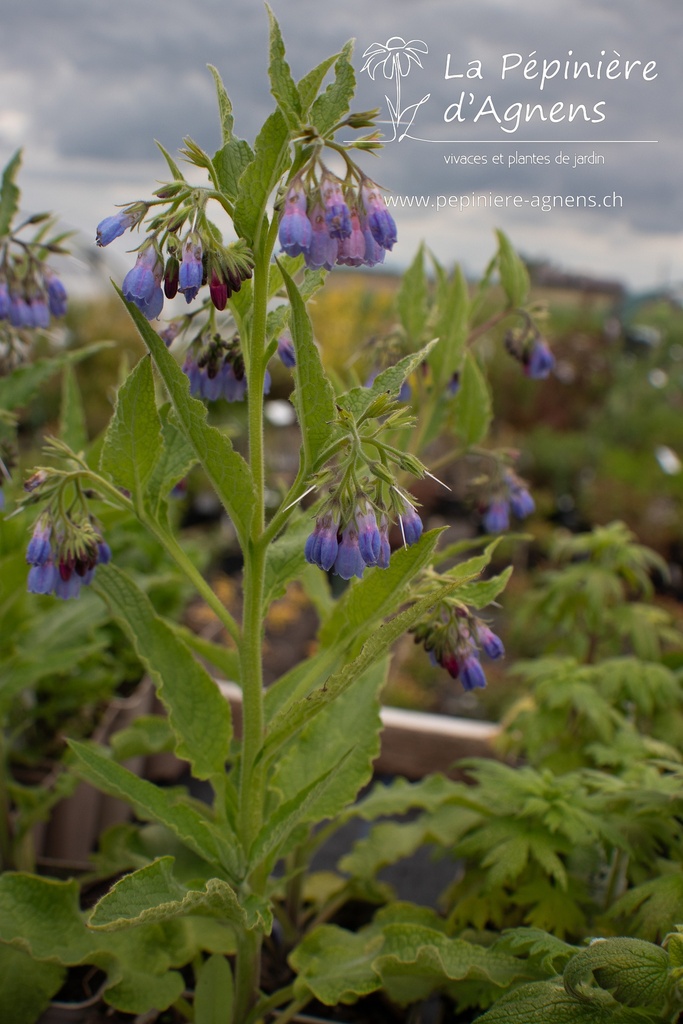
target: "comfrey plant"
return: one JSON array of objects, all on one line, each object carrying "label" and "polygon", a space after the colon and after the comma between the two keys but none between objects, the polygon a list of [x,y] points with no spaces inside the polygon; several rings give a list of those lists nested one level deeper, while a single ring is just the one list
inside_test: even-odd
[{"label": "comfrey plant", "polygon": [[[121,291],[148,350],[119,390],[114,417],[100,446],[97,472],[75,446],[52,442],[49,462],[29,478],[26,504],[41,506],[27,551],[31,587],[66,598],[86,583],[107,602],[157,686],[169,718],[144,723],[110,752],[94,744],[71,742],[74,765],[80,776],[131,804],[139,822],[105,837],[98,859],[103,874],[124,874],[87,915],[79,910],[77,884],[6,872],[0,883],[0,952],[7,977],[18,971],[31,980],[32,1003],[20,1022],[33,1020],[61,984],[67,967],[92,963],[103,972],[102,993],[108,1004],[133,1015],[169,1008],[199,1024],[218,1019],[241,1024],[294,1019],[310,1001],[349,1002],[383,987],[393,1001],[404,1005],[487,975],[495,997],[531,971],[527,962],[446,931],[449,925],[419,908],[394,904],[380,910],[367,933],[347,934],[328,922],[349,899],[383,902],[387,891],[368,878],[306,878],[308,864],[321,841],[351,815],[359,790],[369,781],[379,745],[379,697],[393,643],[411,629],[438,662],[468,689],[484,685],[481,656],[502,657],[502,643],[486,622],[484,609],[502,593],[511,570],[481,580],[498,540],[487,537],[436,549],[441,530],[425,530],[411,482],[451,460],[472,451],[495,467],[482,480],[490,504],[499,491],[516,515],[531,513],[530,499],[509,454],[482,449],[492,416],[486,377],[472,345],[505,319],[525,316],[529,277],[504,236],[481,285],[472,293],[459,270],[450,277],[436,260],[430,285],[422,250],[403,280],[397,299],[401,350],[371,381],[335,394],[315,342],[305,303],[336,263],[375,263],[396,243],[396,230],[376,186],[355,163],[356,154],[377,148],[377,134],[340,144],[336,134],[372,126],[372,115],[348,113],[355,81],[348,46],[295,83],[285,58],[279,27],[271,16],[269,74],[277,105],[251,146],[234,135],[231,103],[215,70],[223,143],[212,157],[187,139],[183,156],[208,173],[208,186],[191,185],[166,153],[171,181],[98,225],[100,245],[137,228],[145,234]],[[200,641],[164,618],[135,579],[114,563],[90,506],[99,501],[133,514],[164,547],[226,630],[229,648]],[[169,522],[168,497],[195,465],[200,465],[231,519],[243,559],[241,617],[228,611],[180,544]],[[294,578],[305,582],[321,619],[316,651],[263,692],[263,621],[271,604]],[[277,354],[292,372],[301,443],[298,472],[284,494],[267,485],[264,403],[269,361]],[[136,776],[120,762],[129,751],[173,749],[211,789],[212,801],[200,804],[182,788],[164,789]],[[244,455],[207,418],[206,401],[245,402],[247,433]],[[196,651],[242,686],[242,735],[234,736],[229,706]],[[214,203],[229,217],[236,237],[227,242],[207,213]],[[153,324],[178,291],[187,301],[171,324]],[[496,271],[503,288],[492,311],[489,285]],[[328,587],[327,571],[349,582],[333,588]],[[334,159],[344,162],[343,179],[328,169]],[[157,382],[163,385],[169,401],[158,405]],[[443,432],[449,439],[440,454],[435,444]],[[375,814],[388,813],[378,797]]]}]

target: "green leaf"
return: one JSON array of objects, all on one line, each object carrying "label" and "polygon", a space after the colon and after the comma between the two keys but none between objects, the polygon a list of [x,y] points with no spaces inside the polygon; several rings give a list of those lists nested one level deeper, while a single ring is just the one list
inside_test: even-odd
[{"label": "green leaf", "polygon": [[194,658],[181,639],[156,613],[148,597],[118,568],[110,564],[98,571],[97,590],[108,604],[114,617],[130,637],[140,659],[157,685],[160,697],[168,712],[170,724],[177,738],[177,754],[191,763],[195,777],[206,779],[224,774],[232,732],[229,705],[208,673]]},{"label": "green leaf", "polygon": [[436,338],[420,350],[405,357],[396,364],[382,371],[375,379],[371,387],[356,387],[338,398],[338,404],[358,418],[366,411],[374,400],[380,395],[388,393],[392,398],[397,398],[404,382],[425,360],[431,351],[438,342]]},{"label": "green leaf", "polygon": [[96,904],[88,921],[88,927],[100,931],[114,931],[140,924],[162,922],[193,913],[204,914],[245,926],[246,916],[229,884],[218,878],[209,879],[202,889],[189,890],[173,877],[173,857],[165,856],[157,859],[150,864],[123,877]]},{"label": "green leaf", "polygon": [[124,761],[133,757],[146,756],[157,753],[174,751],[175,747],[175,738],[167,718],[157,715],[140,716],[129,726],[119,730],[111,737],[111,748],[117,761]]},{"label": "green leaf", "polygon": [[230,440],[216,428],[206,424],[207,411],[203,403],[189,395],[189,381],[169,352],[164,343],[135,305],[126,303],[127,308],[152,356],[169,393],[179,424],[232,520],[241,543],[246,544],[255,504],[255,493],[253,481],[249,468],[244,460],[232,447]]},{"label": "green leaf", "polygon": [[233,220],[236,232],[254,249],[258,248],[259,236],[267,202],[271,194],[288,167],[289,145],[289,131],[282,112],[277,108],[265,121],[256,139],[254,158],[245,169],[240,178]]},{"label": "green leaf", "polygon": [[386,678],[388,662],[384,659],[364,673],[349,690],[305,727],[292,743],[282,751],[270,780],[270,788],[279,792],[282,801],[288,800],[304,789],[311,772],[311,765],[315,765],[317,773],[335,768],[334,776],[319,797],[309,805],[306,820],[318,822],[326,818],[333,818],[354,800],[359,791],[372,778],[372,765],[379,752],[379,735],[381,728],[379,694]]},{"label": "green leaf", "polygon": [[280,271],[284,280],[291,308],[290,328],[296,356],[294,402],[301,427],[304,458],[306,467],[312,469],[329,444],[333,433],[333,424],[336,416],[333,390],[324,372],[318,350],[313,340],[312,326],[303,301],[295,284],[281,265]]},{"label": "green leaf", "polygon": [[248,859],[251,869],[265,862],[269,870],[273,868],[275,861],[287,851],[286,844],[295,829],[301,824],[314,819],[313,809],[320,800],[324,799],[333,779],[334,774],[342,769],[351,752],[349,749],[333,767],[320,774],[290,799],[281,804],[270,816],[256,837],[249,851]]},{"label": "green leaf", "polygon": [[361,933],[352,933],[333,925],[323,925],[311,931],[290,955],[289,962],[298,975],[295,981],[295,993],[299,998],[311,993],[325,1005],[332,1006],[338,1003],[354,1003],[359,996],[366,995],[381,988],[380,977],[371,965],[383,942],[382,936],[375,934],[369,937]]},{"label": "green leaf", "polygon": [[484,608],[498,597],[504,590],[513,572],[513,566],[509,566],[500,574],[486,581],[465,583],[458,596],[462,601],[477,610]]},{"label": "green leaf", "polygon": [[301,125],[301,101],[288,64],[285,58],[285,49],[279,25],[269,5],[266,5],[270,26],[269,75],[271,86],[271,91],[291,131],[298,131]]},{"label": "green leaf", "polygon": [[234,991],[231,967],[225,956],[214,954],[201,967],[196,985],[193,1004],[194,1024],[232,1024],[234,1010]]},{"label": "green leaf", "polygon": [[386,654],[394,642],[408,630],[442,598],[448,597],[460,584],[459,580],[440,585],[409,607],[378,627],[364,643],[359,654],[327,679],[323,687],[309,694],[302,700],[287,704],[273,717],[264,749],[265,758],[271,759],[283,743],[297,732],[307,721],[312,720],[327,704],[332,702],[350,687],[363,672]]},{"label": "green leaf", "polygon": [[146,503],[153,517],[162,521],[167,510],[167,500],[174,486],[185,478],[197,461],[195,452],[180,426],[171,406],[166,404],[158,410],[163,438],[163,448],[156,462],[146,488]]},{"label": "green leaf", "polygon": [[403,1005],[426,998],[434,991],[453,981],[474,980],[486,981],[498,987],[508,987],[519,975],[519,964],[513,957],[491,951],[456,938],[451,938],[436,930],[414,923],[395,923],[383,927],[384,944],[380,954],[373,963],[373,967],[381,976],[384,989],[392,1000]]},{"label": "green leaf", "polygon": [[642,1017],[614,1016],[609,1008],[597,1003],[577,1000],[567,993],[557,981],[542,981],[525,984],[501,997],[487,1013],[477,1019],[477,1024],[622,1024],[645,1024]]},{"label": "green leaf", "polygon": [[232,112],[232,105],[219,72],[215,66],[208,64],[207,66],[213,77],[215,82],[223,142],[228,143],[232,137],[232,131],[234,120]]},{"label": "green leaf", "polygon": [[3,1024],[34,1024],[46,1009],[50,1001],[62,986],[65,976],[65,969],[57,964],[47,963],[39,963],[22,950],[2,945],[0,949],[0,1004],[3,1008]]},{"label": "green leaf", "polygon": [[268,547],[266,565],[263,609],[267,611],[273,601],[283,596],[288,582],[298,576],[306,564],[304,553],[305,540],[312,529],[312,523],[309,518],[303,517],[289,524],[287,531]]},{"label": "green leaf", "polygon": [[653,941],[662,938],[674,928],[675,923],[683,919],[683,873],[678,865],[676,870],[664,873],[626,891],[610,910],[610,918],[621,918],[628,922],[628,930],[637,932],[640,937]]},{"label": "green leaf", "polygon": [[175,181],[183,181],[184,178],[178,166],[162,144],[158,140],[154,140],[166,161],[172,176]]},{"label": "green leaf", "polygon": [[438,300],[439,314],[435,330],[440,342],[431,353],[429,360],[437,386],[445,389],[450,382],[454,373],[460,369],[465,345],[467,340],[469,323],[470,305],[468,285],[460,266],[457,266],[451,282],[445,281],[439,291]]},{"label": "green leaf", "polygon": [[510,306],[516,308],[522,306],[527,300],[530,284],[528,272],[524,264],[502,231],[496,230],[499,245],[498,256],[498,261],[500,280],[507,297]]},{"label": "green leaf", "polygon": [[232,136],[215,154],[213,158],[213,163],[221,189],[229,200],[233,201],[237,198],[240,178],[246,168],[254,158],[254,154],[248,142]]},{"label": "green leaf", "polygon": [[355,90],[355,75],[351,60],[353,49],[353,40],[345,44],[335,62],[335,79],[315,101],[312,105],[310,119],[322,137],[328,135],[332,128],[347,115]]},{"label": "green leaf", "polygon": [[586,949],[579,951],[565,967],[563,978],[566,991],[578,999],[586,998],[590,985],[591,978],[604,990],[609,992],[617,1001],[631,1007],[642,1007],[662,1012],[675,986],[669,970],[669,960],[666,952],[660,947],[636,938],[611,938],[594,942]]},{"label": "green leaf", "polygon": [[178,799],[176,795],[152,784],[112,761],[92,745],[69,740],[69,744],[77,759],[75,767],[78,773],[103,791],[131,804],[140,818],[156,821],[166,826],[190,849],[209,862],[215,864],[223,864],[231,874],[237,875],[237,862],[234,844],[230,846],[214,827],[211,822],[196,809]]},{"label": "green leaf", "polygon": [[111,477],[118,486],[128,490],[137,504],[142,503],[147,484],[163,449],[160,419],[157,410],[150,357],[143,357],[119,390],[113,417],[106,432],[100,458],[100,470]]},{"label": "green leaf", "polygon": [[403,276],[397,298],[397,306],[400,320],[409,338],[414,342],[419,343],[423,335],[426,326],[427,312],[427,285],[424,266],[424,250],[421,245],[411,265]]},{"label": "green leaf", "polygon": [[388,568],[370,570],[362,580],[347,588],[337,603],[334,615],[320,630],[320,641],[323,646],[349,644],[361,634],[372,631],[376,623],[392,612],[400,603],[414,577],[430,562],[443,528],[426,532],[416,544],[399,549],[392,554]]},{"label": "green leaf", "polygon": [[299,82],[297,86],[302,108],[302,114],[306,115],[311,105],[315,99],[328,71],[339,57],[339,54],[334,54],[323,61],[317,66],[305,75]]},{"label": "green leaf", "polygon": [[220,671],[227,681],[239,682],[240,676],[240,670],[239,655],[236,650],[219,643],[215,643],[200,636],[193,631],[177,623],[167,621],[167,623],[184,643],[193,651]]},{"label": "green leaf", "polygon": [[492,417],[491,400],[486,380],[474,356],[469,351],[465,358],[460,379],[460,386],[455,398],[455,419],[457,432],[466,445],[476,445],[486,437]]},{"label": "green leaf", "polygon": [[4,169],[0,189],[0,238],[4,238],[9,233],[13,219],[17,211],[20,197],[20,191],[14,180],[21,164],[22,150],[17,150]]},{"label": "green leaf", "polygon": [[59,437],[71,450],[77,453],[84,450],[88,440],[84,409],[80,391],[72,365],[68,363],[64,369],[62,380],[62,390],[60,416]]}]

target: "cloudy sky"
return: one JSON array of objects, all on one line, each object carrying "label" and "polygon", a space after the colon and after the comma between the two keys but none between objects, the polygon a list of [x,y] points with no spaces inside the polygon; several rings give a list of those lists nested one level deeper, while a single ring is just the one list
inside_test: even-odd
[{"label": "cloudy sky", "polygon": [[[381,106],[388,139],[394,135],[387,98],[396,103],[396,77],[385,78],[392,61],[375,67],[375,79],[362,69],[367,48],[401,36],[420,58],[401,79],[402,139],[389,142],[379,160],[365,159],[367,170],[398,197],[424,196],[425,207],[396,210],[400,243],[390,258],[396,267],[407,263],[423,238],[443,261],[479,271],[492,253],[494,228],[502,227],[525,256],[548,259],[568,269],[620,279],[637,289],[683,282],[683,141],[681,135],[683,96],[683,12],[679,0],[532,0],[337,0],[272,0],[296,78],[354,36],[358,110]],[[22,183],[26,211],[52,208],[90,244],[96,223],[118,204],[148,195],[166,171],[153,142],[156,137],[173,153],[187,134],[212,152],[220,141],[209,62],[219,68],[235,107],[237,133],[251,140],[272,106],[266,77],[267,16],[261,3],[249,0],[0,0],[0,159],[3,165],[19,145],[25,149]],[[594,208],[541,209],[538,197],[595,196]],[[115,270],[129,262],[123,238],[109,257]],[[483,202],[517,195],[517,205],[485,209]],[[589,63],[580,76],[573,79],[573,61]]]}]

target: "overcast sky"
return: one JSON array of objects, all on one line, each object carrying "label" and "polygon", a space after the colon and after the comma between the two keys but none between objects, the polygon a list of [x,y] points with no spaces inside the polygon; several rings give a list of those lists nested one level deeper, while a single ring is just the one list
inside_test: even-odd
[{"label": "overcast sky", "polygon": [[[420,59],[401,80],[403,108],[430,96],[417,111],[407,138],[388,143],[380,159],[364,158],[364,167],[397,196],[429,195],[429,207],[395,212],[400,242],[389,259],[394,266],[406,265],[423,238],[444,262],[461,261],[470,272],[480,270],[492,253],[494,227],[502,227],[526,256],[548,259],[568,269],[618,278],[637,289],[683,281],[682,7],[679,0],[494,0],[337,0],[272,0],[296,78],[354,36],[358,110],[381,106],[383,120],[390,121],[387,99],[396,100],[396,80],[362,72],[364,50],[397,36],[414,43]],[[249,0],[0,0],[0,160],[4,163],[19,145],[26,149],[21,182],[26,210],[52,208],[89,243],[96,224],[119,203],[147,196],[166,172],[152,139],[175,152],[186,134],[213,152],[219,142],[213,87],[206,63],[219,67],[235,108],[237,133],[251,140],[272,105],[266,76],[267,18],[262,4]],[[518,207],[463,210],[436,196],[474,195],[520,195]],[[595,195],[598,205],[592,209],[539,210],[532,199],[543,195]],[[531,121],[510,132],[516,104],[540,106]],[[566,61],[587,61],[595,77],[574,79]],[[559,59],[561,71],[540,86],[540,68]],[[563,118],[571,104],[583,104],[591,121]],[[520,64],[501,77],[505,54],[520,54]],[[121,261],[127,242],[121,239],[111,259]],[[478,160],[470,165],[447,159],[451,154]],[[614,193],[621,198],[614,209],[601,204]],[[576,162],[593,154],[605,159],[597,164]],[[636,63],[627,82],[623,74],[626,60]],[[455,115],[462,90],[465,94],[458,121]]]}]

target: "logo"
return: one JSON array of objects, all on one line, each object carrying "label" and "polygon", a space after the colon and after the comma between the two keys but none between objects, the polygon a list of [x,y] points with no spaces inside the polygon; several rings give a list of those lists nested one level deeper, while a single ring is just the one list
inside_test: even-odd
[{"label": "logo", "polygon": [[419,108],[431,97],[429,92],[418,102],[402,107],[402,80],[407,77],[414,63],[423,69],[420,54],[428,54],[428,45],[423,41],[416,38],[407,42],[401,37],[395,36],[389,38],[384,44],[373,42],[363,53],[365,62],[360,72],[367,71],[373,82],[380,68],[386,81],[395,80],[395,100],[391,99],[385,94],[388,109],[391,121],[379,123],[391,123],[394,135],[386,142],[401,141],[408,137]]}]

